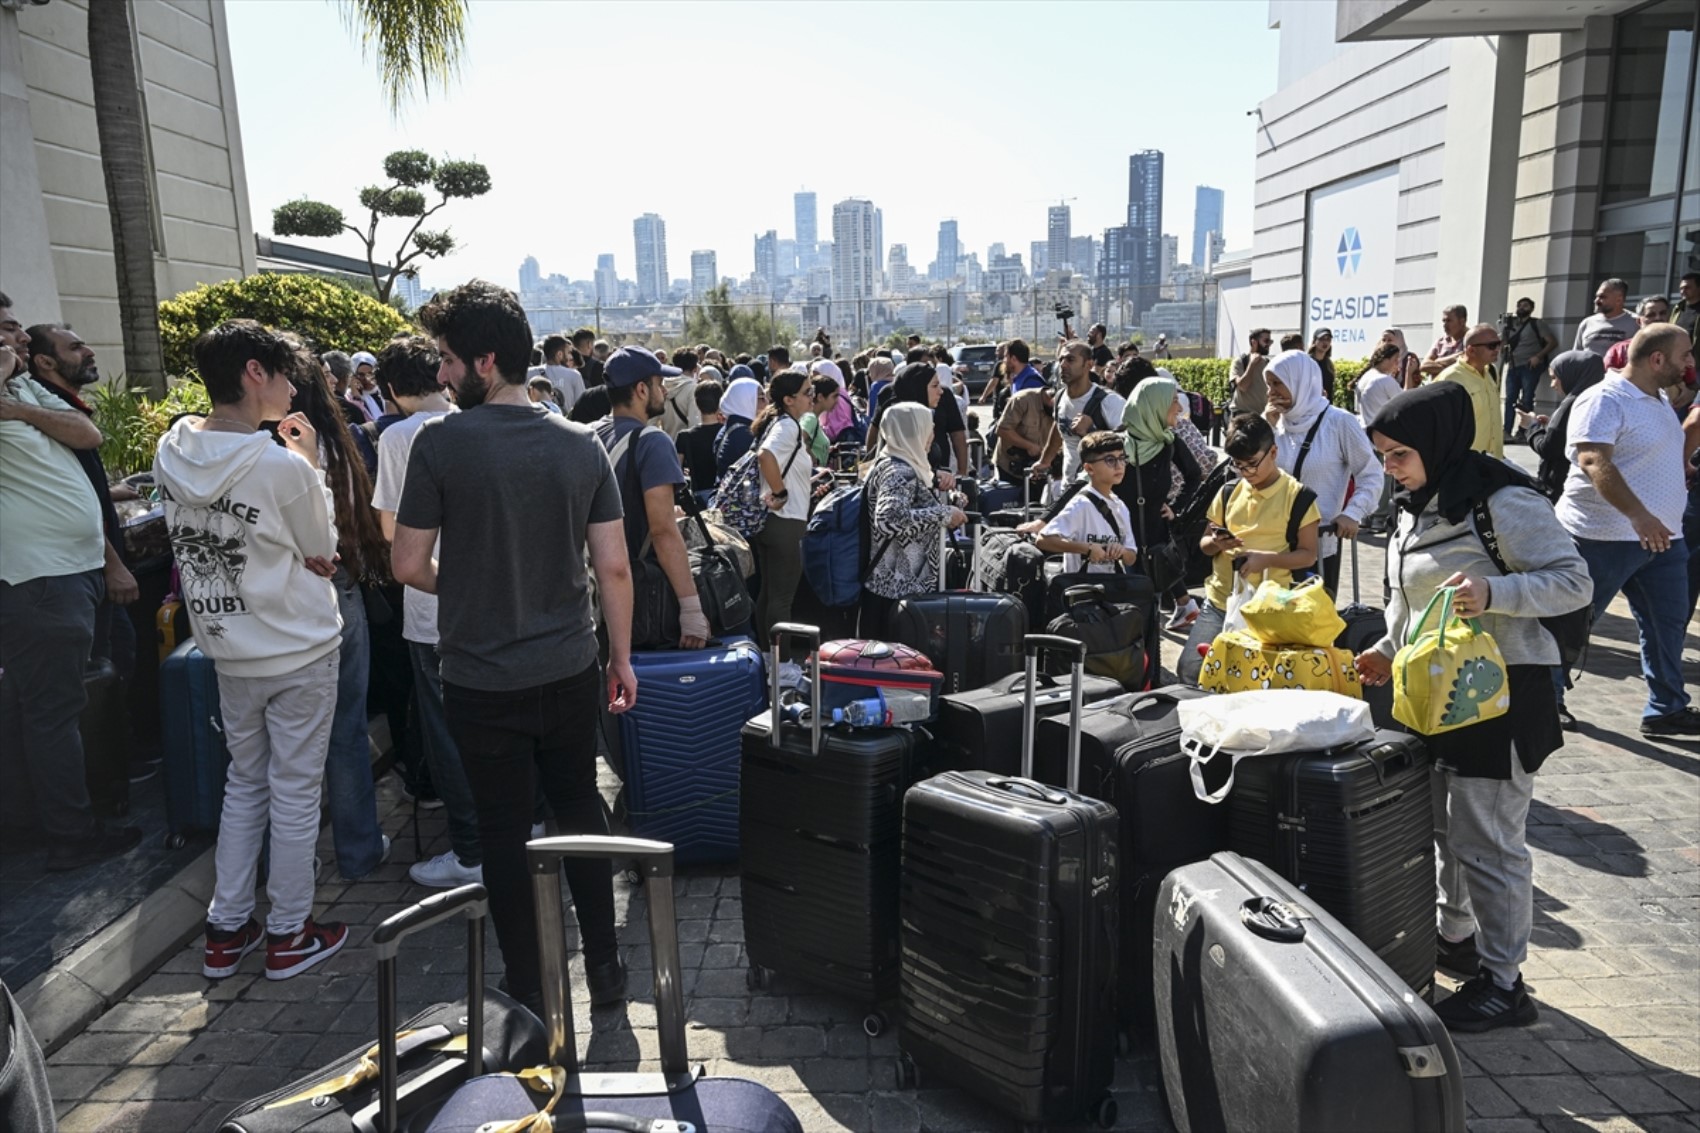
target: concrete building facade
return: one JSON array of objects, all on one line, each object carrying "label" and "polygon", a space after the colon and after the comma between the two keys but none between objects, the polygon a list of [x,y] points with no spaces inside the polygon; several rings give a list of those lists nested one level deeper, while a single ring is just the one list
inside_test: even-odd
[{"label": "concrete building facade", "polygon": [[[123,371],[116,271],[88,57],[86,0],[58,0],[44,5],[0,6],[0,288],[10,294],[22,321],[69,321],[97,352],[108,375]],[[240,277],[255,271],[256,255],[223,0],[131,3],[131,19],[142,94],[153,214],[154,272],[158,297],[164,299],[205,283]]]}]

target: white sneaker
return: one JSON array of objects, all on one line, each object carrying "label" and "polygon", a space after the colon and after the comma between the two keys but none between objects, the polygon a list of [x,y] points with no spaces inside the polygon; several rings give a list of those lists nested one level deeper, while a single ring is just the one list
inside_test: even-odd
[{"label": "white sneaker", "polygon": [[1199,618],[1200,611],[1195,599],[1189,599],[1184,606],[1177,606],[1165,625],[1165,630],[1173,631],[1183,629],[1188,629]]},{"label": "white sneaker", "polygon": [[451,849],[436,856],[414,864],[409,868],[409,876],[416,884],[440,888],[450,888],[483,881],[481,865],[468,867],[462,864]]}]

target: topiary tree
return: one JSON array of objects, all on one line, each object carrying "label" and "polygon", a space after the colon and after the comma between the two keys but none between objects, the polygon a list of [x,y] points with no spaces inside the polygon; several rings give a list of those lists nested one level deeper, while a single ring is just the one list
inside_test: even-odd
[{"label": "topiary tree", "polygon": [[246,278],[202,286],[158,304],[165,371],[176,376],[194,373],[193,343],[201,333],[231,318],[248,318],[274,328],[296,332],[319,350],[379,351],[393,336],[416,329],[391,307],[338,282],[315,276],[283,273],[259,273]]},{"label": "topiary tree", "polygon": [[[369,212],[365,229],[348,223],[342,210],[328,204],[303,198],[277,207],[273,214],[273,232],[280,236],[333,237],[346,230],[355,234],[363,243],[371,279],[380,299],[388,303],[396,278],[416,276],[415,260],[441,258],[456,246],[449,230],[421,231],[424,221],[451,201],[485,195],[492,185],[486,166],[474,161],[445,160],[438,162],[421,150],[405,150],[392,153],[384,159],[384,172],[390,183],[386,186],[368,186],[359,192],[360,205]],[[381,267],[376,250],[379,221],[388,217],[414,219],[386,269]],[[430,205],[421,186],[430,186],[441,198]]]}]

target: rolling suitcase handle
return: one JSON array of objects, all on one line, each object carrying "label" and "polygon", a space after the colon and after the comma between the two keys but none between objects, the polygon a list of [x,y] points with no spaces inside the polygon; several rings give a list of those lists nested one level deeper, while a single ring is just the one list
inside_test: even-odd
[{"label": "rolling suitcase handle", "polygon": [[810,755],[819,756],[821,741],[821,701],[818,652],[821,641],[820,628],[799,623],[775,623],[769,630],[771,657],[769,668],[771,713],[769,739],[770,745],[776,748],[781,747],[780,646],[783,641],[799,637],[808,643],[811,669],[809,673],[810,701]]},{"label": "rolling suitcase handle", "polygon": [[[528,842],[526,852],[537,916],[545,1027],[548,1033],[551,1063],[574,1076],[577,1071],[576,1045],[572,1029],[561,889],[561,862],[569,857],[633,861],[643,871],[648,908],[662,1081],[651,1075],[617,1075],[595,1083],[593,1093],[675,1092],[688,1086],[699,1076],[687,1060],[680,961],[673,889],[673,847],[670,843],[613,836],[582,835],[545,838]],[[632,1085],[628,1089],[612,1082],[614,1077]]]},{"label": "rolling suitcase handle", "polygon": [[402,940],[458,914],[467,916],[467,1005],[466,1060],[468,1080],[483,1074],[483,1039],[484,969],[483,926],[489,907],[484,885],[470,884],[433,896],[385,919],[372,933],[372,944],[378,960],[378,1001],[379,1105],[377,1129],[386,1133],[398,1127],[398,1050],[397,957]]},{"label": "rolling suitcase handle", "polygon": [[1031,781],[1034,773],[1034,737],[1037,717],[1035,693],[1038,673],[1038,658],[1041,652],[1054,652],[1068,655],[1071,659],[1071,691],[1067,759],[1067,786],[1070,791],[1078,791],[1081,716],[1083,709],[1083,684],[1086,647],[1084,642],[1059,635],[1043,634],[1027,634],[1023,640],[1026,678],[1024,692],[1021,761],[1022,777]]}]

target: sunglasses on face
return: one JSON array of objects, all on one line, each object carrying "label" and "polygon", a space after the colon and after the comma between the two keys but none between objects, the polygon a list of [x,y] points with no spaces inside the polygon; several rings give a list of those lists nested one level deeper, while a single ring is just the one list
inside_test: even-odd
[{"label": "sunglasses on face", "polygon": [[1491,341],[1471,343],[1471,346],[1477,348],[1498,350],[1502,345],[1501,340],[1496,339]]}]

